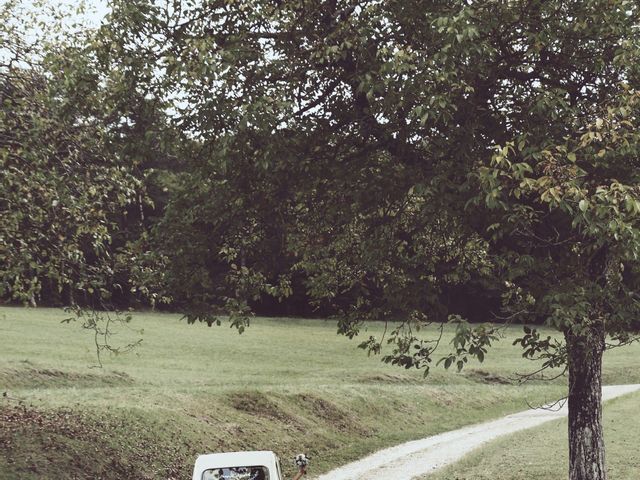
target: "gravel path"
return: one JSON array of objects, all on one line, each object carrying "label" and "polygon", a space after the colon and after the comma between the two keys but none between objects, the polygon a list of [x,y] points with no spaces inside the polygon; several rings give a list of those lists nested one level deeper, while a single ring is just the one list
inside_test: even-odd
[{"label": "gravel path", "polygon": [[[317,478],[317,480],[377,480],[381,479],[410,480],[415,477],[424,475],[455,462],[466,454],[484,444],[501,436],[536,426],[552,420],[567,416],[567,405],[557,410],[532,409],[507,416],[497,420],[471,426],[399,445],[379,451],[355,462],[340,467]],[[640,384],[630,385],[603,386],[603,401],[640,390]]]}]

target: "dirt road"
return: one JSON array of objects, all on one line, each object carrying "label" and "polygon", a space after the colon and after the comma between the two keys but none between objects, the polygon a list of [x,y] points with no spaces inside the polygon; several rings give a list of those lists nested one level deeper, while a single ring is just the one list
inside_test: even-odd
[{"label": "dirt road", "polygon": [[[399,445],[379,451],[360,460],[346,465],[320,476],[316,480],[378,480],[382,479],[407,480],[430,473],[437,469],[453,463],[471,451],[492,440],[504,435],[536,426],[552,420],[567,416],[567,406],[558,410],[532,409],[510,415],[497,420],[471,426]],[[603,401],[640,390],[640,384],[603,387]]]}]

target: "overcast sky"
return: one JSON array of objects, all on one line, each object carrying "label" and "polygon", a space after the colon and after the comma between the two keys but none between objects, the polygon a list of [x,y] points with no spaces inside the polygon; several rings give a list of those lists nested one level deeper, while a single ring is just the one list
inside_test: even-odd
[{"label": "overcast sky", "polygon": [[[73,18],[69,18],[69,23],[76,21],[88,27],[97,27],[100,22],[109,11],[107,4],[107,0],[85,0],[86,12],[82,14],[76,14]],[[48,4],[55,6],[62,6],[65,11],[75,10],[82,2],[75,0],[46,0]],[[33,5],[38,1],[30,0],[22,0],[22,5],[29,6],[35,10],[40,10]],[[41,10],[43,20],[47,19],[48,12]]]}]

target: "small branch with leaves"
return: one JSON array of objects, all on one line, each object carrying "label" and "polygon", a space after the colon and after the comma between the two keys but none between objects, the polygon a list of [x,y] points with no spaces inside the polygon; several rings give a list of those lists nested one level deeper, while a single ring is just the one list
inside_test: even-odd
[{"label": "small branch with leaves", "polygon": [[129,325],[132,319],[131,313],[127,312],[118,312],[100,311],[93,309],[88,310],[77,306],[65,308],[67,312],[75,314],[74,316],[62,320],[62,323],[70,323],[77,320],[81,321],[81,328],[90,331],[93,335],[97,364],[92,368],[103,368],[102,356],[105,352],[116,355],[127,353],[132,351],[142,343],[142,338],[117,346],[112,343],[112,337],[117,334],[116,328],[120,327],[124,327],[139,335],[144,333],[144,329],[132,329]]}]

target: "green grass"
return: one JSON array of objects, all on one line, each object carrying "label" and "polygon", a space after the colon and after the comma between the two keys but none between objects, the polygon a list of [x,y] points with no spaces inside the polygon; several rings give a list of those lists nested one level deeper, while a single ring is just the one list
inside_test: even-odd
[{"label": "green grass", "polygon": [[[510,345],[522,329],[510,326],[482,365],[472,365],[460,374],[435,368],[425,380],[420,372],[402,370],[367,357],[353,342],[336,334],[335,324],[331,321],[290,319],[256,319],[242,336],[225,326],[186,325],[177,314],[136,313],[130,328],[145,330],[142,335],[128,328],[118,330],[112,341],[123,345],[140,337],[144,342],[131,354],[104,357],[103,369],[92,368],[96,362],[92,337],[75,323],[68,325],[59,322],[68,315],[59,310],[0,308],[0,392],[7,392],[0,405],[0,478],[187,478],[195,457],[202,452],[241,449],[271,449],[280,454],[291,473],[288,459],[301,450],[313,455],[312,474],[319,473],[382,447],[438,433],[526,408],[526,403],[544,403],[565,393],[564,379],[520,385],[509,383],[515,372],[530,372],[536,365],[522,359],[519,349]],[[640,348],[633,346],[608,353],[605,365],[605,380],[609,383],[640,382]],[[369,333],[381,333],[377,325]]]},{"label": "green grass", "polygon": [[[567,424],[566,419],[553,422],[499,439],[472,453],[456,464],[424,478],[430,480],[556,480],[567,476],[568,463]],[[640,451],[638,450],[640,434],[640,418],[638,414],[638,405],[640,394],[631,394],[605,403],[603,418],[605,434],[607,470],[609,478],[615,480],[637,480],[640,469]]]}]

